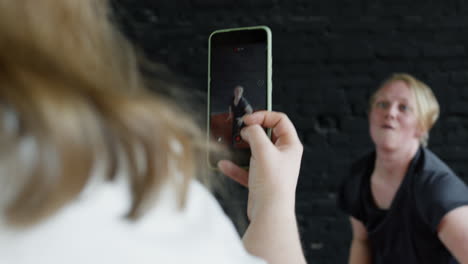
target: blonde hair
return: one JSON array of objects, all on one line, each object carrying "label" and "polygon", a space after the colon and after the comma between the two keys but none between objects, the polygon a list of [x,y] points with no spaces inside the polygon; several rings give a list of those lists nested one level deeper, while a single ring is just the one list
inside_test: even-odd
[{"label": "blonde hair", "polygon": [[[203,133],[190,117],[176,108],[170,101],[147,90],[139,70],[135,51],[109,20],[111,16],[106,0],[16,0],[0,2],[0,184],[6,191],[0,193],[0,207],[7,222],[14,226],[26,226],[34,224],[56,212],[82,192],[99,160],[105,160],[106,176],[111,179],[125,165],[132,199],[128,217],[135,220],[150,206],[158,189],[167,182],[173,182],[178,190],[180,206],[183,206],[188,183],[203,167],[207,141]],[[171,163],[182,176],[176,180],[172,180],[175,172]]]},{"label": "blonde hair", "polygon": [[379,90],[386,85],[392,82],[397,81],[403,81],[408,87],[412,93],[415,99],[416,105],[416,113],[418,120],[418,125],[423,130],[423,134],[420,138],[420,142],[423,146],[427,146],[429,138],[429,132],[437,120],[439,116],[440,111],[438,102],[431,89],[431,88],[421,81],[410,75],[405,73],[397,73],[392,75],[382,83],[374,94],[370,97],[370,107],[372,107],[375,102],[376,97]]}]

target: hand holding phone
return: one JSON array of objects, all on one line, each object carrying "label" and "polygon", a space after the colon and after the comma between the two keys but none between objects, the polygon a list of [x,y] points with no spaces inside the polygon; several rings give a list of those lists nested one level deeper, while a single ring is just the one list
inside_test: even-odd
[{"label": "hand holding phone", "polygon": [[[306,263],[300,241],[295,212],[295,192],[298,179],[303,148],[293,124],[285,114],[275,112],[261,111],[244,117],[246,127],[241,131],[242,137],[251,145],[252,155],[250,162],[250,168],[248,172],[231,161],[223,160],[218,163],[220,171],[242,184],[248,186],[249,191],[247,215],[251,221],[243,237],[243,244],[250,253],[263,258],[270,263]],[[272,142],[266,135],[263,130],[264,127],[272,129]]]},{"label": "hand holding phone", "polygon": [[[271,110],[271,32],[267,27],[263,26],[254,27],[218,30],[212,33],[209,39],[208,100],[208,137],[218,142],[224,142],[231,151],[233,161],[243,167],[248,167],[251,153],[247,142],[242,139],[240,132],[244,126],[242,116],[261,110]],[[219,158],[209,154],[210,167],[215,168]]]},{"label": "hand holding phone", "polygon": [[[248,212],[249,218],[255,217],[257,209],[273,204],[282,208],[294,208],[295,194],[296,187],[299,174],[303,148],[293,124],[285,114],[277,112],[260,111],[245,117],[246,127],[242,129],[241,136],[251,145],[252,156],[250,160],[250,169],[247,171],[231,161],[226,160],[222,160],[217,164],[221,172],[243,185],[249,188],[249,199]],[[263,131],[263,128],[272,128],[272,139],[271,141]]]}]

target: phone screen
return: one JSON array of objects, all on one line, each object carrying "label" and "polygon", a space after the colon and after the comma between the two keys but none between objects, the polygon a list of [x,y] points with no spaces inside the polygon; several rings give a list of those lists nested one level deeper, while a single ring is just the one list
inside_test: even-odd
[{"label": "phone screen", "polygon": [[[269,47],[267,31],[262,28],[257,29],[226,31],[213,34],[210,40],[210,77],[209,102],[210,136],[215,140],[227,146],[231,151],[233,161],[240,166],[248,167],[251,155],[249,145],[240,137],[240,132],[243,127],[242,116],[261,110],[267,110],[268,92],[268,51]],[[217,162],[217,157],[209,157],[213,168]]]}]

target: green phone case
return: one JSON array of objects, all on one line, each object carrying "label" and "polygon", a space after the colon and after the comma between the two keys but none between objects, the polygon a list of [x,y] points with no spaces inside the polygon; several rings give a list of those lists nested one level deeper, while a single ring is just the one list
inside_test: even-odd
[{"label": "green phone case", "polygon": [[[254,30],[260,29],[265,31],[267,36],[267,81],[266,79],[267,87],[267,95],[266,110],[271,111],[272,109],[272,36],[270,28],[266,26],[253,26],[251,27],[246,27],[223,29],[217,30],[211,33],[208,40],[208,81],[207,88],[208,86],[207,97],[207,143],[210,144],[210,105],[211,107],[210,98],[210,93],[211,75],[210,71],[211,67],[211,40],[214,35],[219,33],[235,31]],[[209,168],[216,169],[211,166],[209,158],[209,153],[207,153],[207,161]],[[271,131],[272,130],[268,129],[268,136],[271,137]]]}]

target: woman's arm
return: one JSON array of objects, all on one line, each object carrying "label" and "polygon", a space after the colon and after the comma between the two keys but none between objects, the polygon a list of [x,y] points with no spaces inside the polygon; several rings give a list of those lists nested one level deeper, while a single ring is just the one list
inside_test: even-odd
[{"label": "woman's arm", "polygon": [[367,231],[364,225],[358,220],[350,216],[350,219],[353,235],[350,249],[349,264],[364,264],[371,263],[371,254],[370,252]]},{"label": "woman's arm", "polygon": [[[247,126],[241,132],[242,138],[250,144],[252,155],[248,172],[229,161],[221,161],[218,166],[223,173],[249,188],[248,208],[247,212],[250,222],[243,239],[244,246],[250,253],[266,260],[271,264],[298,263],[306,263],[302,250],[295,215],[295,193],[299,172],[303,148],[292,123],[285,114],[274,112],[261,111],[244,117],[244,121]],[[267,136],[263,127],[272,128],[272,141]]]},{"label": "woman's arm", "polygon": [[439,225],[438,231],[438,235],[440,239],[449,250],[456,259],[462,264],[468,264],[468,206],[462,206],[451,211],[444,216],[441,221]]},{"label": "woman's arm", "polygon": [[233,114],[232,112],[232,108],[233,107],[229,106],[229,111],[228,118],[225,120],[227,121],[231,119]]},{"label": "woman's arm", "polygon": [[253,109],[251,105],[249,104],[248,103],[244,110],[246,114],[252,114],[253,113]]}]

